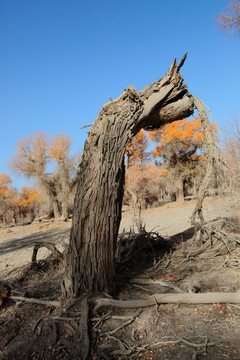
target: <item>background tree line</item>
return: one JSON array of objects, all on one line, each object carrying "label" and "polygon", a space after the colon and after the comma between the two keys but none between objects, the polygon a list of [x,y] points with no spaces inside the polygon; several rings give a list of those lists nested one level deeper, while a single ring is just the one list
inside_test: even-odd
[{"label": "background tree line", "polygon": [[[132,139],[126,150],[126,171],[124,204],[136,206],[136,202],[143,208],[158,206],[167,201],[182,201],[187,197],[196,197],[205,171],[206,153],[204,142],[205,136],[200,120],[197,116],[192,119],[185,119],[166,125],[160,130],[147,132],[142,130]],[[72,211],[75,192],[75,186],[77,179],[77,167],[81,156],[70,156],[71,141],[69,136],[64,133],[60,133],[51,138],[43,132],[35,132],[33,136],[28,135],[24,138],[20,138],[16,145],[16,153],[10,161],[10,166],[13,172],[34,180],[35,188],[25,186],[19,191],[12,187],[11,178],[6,174],[0,174],[0,221],[6,224],[20,222],[26,219],[30,221],[37,217],[44,215],[52,216],[56,219],[67,219]],[[223,153],[231,174],[232,188],[238,189],[240,181],[240,133],[238,122],[235,121],[234,131],[224,138]],[[213,124],[213,132],[217,134],[217,127]],[[212,192],[216,191],[217,184],[213,185]]]},{"label": "background tree line", "polygon": [[[74,187],[77,177],[77,163],[79,163],[79,157],[75,156],[70,156],[70,150],[71,144],[70,137],[64,133],[58,134],[52,138],[42,132],[35,132],[34,136],[29,135],[24,138],[20,138],[16,146],[16,153],[9,162],[11,170],[15,173],[21,175],[26,178],[34,180],[34,184],[37,189],[29,189],[25,187],[19,192],[11,186],[11,180],[9,176],[1,173],[0,192],[1,201],[0,206],[0,212],[3,222],[9,222],[18,220],[28,216],[32,219],[37,216],[45,215],[52,216],[56,219],[67,219],[72,211],[74,195]],[[28,192],[28,208],[22,206],[20,199]]]}]

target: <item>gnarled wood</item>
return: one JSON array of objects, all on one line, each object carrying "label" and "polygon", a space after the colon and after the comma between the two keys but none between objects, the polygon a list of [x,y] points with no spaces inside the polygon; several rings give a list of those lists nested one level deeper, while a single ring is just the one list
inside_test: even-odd
[{"label": "gnarled wood", "polygon": [[64,284],[67,293],[73,296],[78,296],[82,292],[88,291],[92,292],[101,291],[112,292],[114,283],[115,257],[116,245],[121,215],[124,179],[124,157],[126,147],[131,139],[141,128],[148,129],[158,129],[167,123],[189,116],[194,112],[194,106],[192,97],[188,92],[187,86],[183,84],[183,79],[179,71],[186,57],[186,55],[178,66],[175,60],[169,70],[163,78],[149,85],[138,93],[131,85],[116,99],[104,105],[90,130],[88,138],[85,144],[78,180],[78,186],[75,199],[73,218],[73,222],[67,259],[66,273]]},{"label": "gnarled wood", "polygon": [[36,263],[37,259],[37,254],[39,249],[43,247],[47,248],[48,250],[52,252],[55,257],[56,258],[63,259],[63,254],[56,248],[55,244],[48,242],[41,242],[43,243],[36,244],[34,247],[32,257],[32,264]]}]

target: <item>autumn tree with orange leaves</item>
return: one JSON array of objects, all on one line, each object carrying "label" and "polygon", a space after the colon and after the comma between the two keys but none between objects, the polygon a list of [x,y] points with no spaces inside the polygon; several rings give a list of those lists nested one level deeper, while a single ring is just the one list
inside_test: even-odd
[{"label": "autumn tree with orange leaves", "polygon": [[0,220],[3,224],[7,224],[12,223],[16,224],[18,220],[25,220],[28,216],[32,221],[36,214],[36,212],[41,201],[41,198],[37,190],[32,188],[22,187],[19,193],[15,188],[12,187],[12,180],[7,174],[3,173],[0,176]]},{"label": "autumn tree with orange leaves", "polygon": [[196,117],[191,120],[185,119],[175,122],[173,122],[163,127],[161,130],[149,132],[149,139],[157,143],[157,144],[152,153],[153,158],[160,163],[164,164],[165,168],[169,170],[171,179],[175,187],[176,201],[182,201],[184,198],[184,182],[188,182],[196,184],[196,180],[204,160],[204,156],[203,152],[204,148],[204,139],[205,135],[199,117]]},{"label": "autumn tree with orange leaves", "polygon": [[68,218],[70,205],[69,202],[69,197],[75,182],[74,178],[75,166],[74,158],[69,155],[71,142],[69,137],[64,132],[57,135],[50,139],[44,132],[36,132],[33,136],[28,136],[19,140],[16,146],[17,153],[14,156],[10,163],[13,170],[27,178],[32,178],[36,180],[39,187],[48,199],[56,219],[62,218],[64,219]]},{"label": "autumn tree with orange leaves", "polygon": [[127,168],[133,165],[143,165],[147,160],[149,156],[146,152],[147,147],[149,142],[147,132],[142,129],[131,139],[126,149],[126,162]]},{"label": "autumn tree with orange leaves", "polygon": [[23,186],[20,190],[17,195],[17,199],[15,202],[15,206],[19,208],[18,209],[19,217],[23,220],[27,218],[29,215],[31,222],[35,217],[39,210],[39,207],[42,201],[42,197],[36,189],[29,187]]},{"label": "autumn tree with orange leaves", "polygon": [[0,175],[0,220],[5,224],[12,221],[15,217],[14,215],[15,207],[15,203],[16,195],[17,191],[16,190],[12,188],[12,183],[11,179],[7,174],[3,173],[1,174]]}]

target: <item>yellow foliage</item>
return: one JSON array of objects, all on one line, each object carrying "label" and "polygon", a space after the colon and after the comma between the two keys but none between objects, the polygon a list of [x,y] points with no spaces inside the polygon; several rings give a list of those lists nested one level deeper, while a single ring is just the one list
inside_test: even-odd
[{"label": "yellow foliage", "polygon": [[63,162],[69,155],[70,148],[71,144],[70,137],[63,132],[59,134],[58,134],[51,140],[51,144],[49,148],[49,152],[50,158],[51,158],[58,161]]},{"label": "yellow foliage", "polygon": [[38,201],[39,203],[42,199],[42,198],[38,191],[35,189],[24,186],[23,186],[20,191],[18,195],[18,199],[17,204],[19,207],[30,207],[34,206]]},{"label": "yellow foliage", "polygon": [[12,181],[10,177],[7,174],[3,173],[1,174],[0,175],[0,197],[2,204],[3,204],[8,207],[14,207],[16,203],[17,195],[17,191],[11,187]]},{"label": "yellow foliage", "polygon": [[7,188],[11,185],[12,182],[11,179],[7,174],[3,173],[1,174],[0,175],[0,189]]},{"label": "yellow foliage", "polygon": [[[154,141],[158,143],[153,152],[152,153],[153,157],[164,156],[164,150],[167,145],[177,143],[181,144],[181,151],[189,151],[193,147],[199,148],[202,147],[204,141],[205,135],[200,119],[197,115],[195,118],[191,120],[185,119],[173,122],[164,126],[161,130],[158,130],[149,132],[149,139]],[[212,125],[212,129],[216,134],[216,125]]]},{"label": "yellow foliage", "polygon": [[143,163],[146,159],[146,155],[145,151],[148,145],[148,138],[145,131],[142,128],[133,138],[128,145],[126,149],[127,163],[128,166],[130,166],[137,163],[143,164]]}]

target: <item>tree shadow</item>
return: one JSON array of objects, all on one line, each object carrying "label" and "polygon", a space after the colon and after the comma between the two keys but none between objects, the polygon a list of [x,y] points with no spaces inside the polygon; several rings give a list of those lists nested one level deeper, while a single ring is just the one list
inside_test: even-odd
[{"label": "tree shadow", "polygon": [[59,237],[65,238],[66,236],[69,237],[70,231],[70,229],[49,229],[51,230],[46,230],[35,233],[30,235],[18,237],[6,240],[0,244],[0,255],[6,254],[11,252],[13,251],[20,250],[24,248],[28,248],[33,246],[41,242],[47,241],[50,242],[55,242],[53,243],[59,242]]},{"label": "tree shadow", "polygon": [[183,232],[174,235],[167,239],[154,232],[148,232],[144,231],[138,234],[134,233],[125,233],[120,235],[119,239],[120,245],[124,249],[122,249],[119,263],[117,261],[115,282],[117,290],[118,289],[129,283],[131,279],[143,273],[153,266],[154,261],[158,261],[171,251],[175,249],[177,245],[194,237],[194,227],[190,227]]},{"label": "tree shadow", "polygon": [[[169,238],[165,238],[154,232],[148,232],[144,231],[141,233],[127,233],[121,234],[119,240],[123,247],[121,254],[120,260],[117,264],[116,269],[116,287],[120,287],[129,283],[132,278],[140,275],[153,266],[154,261],[159,261],[167,254],[175,250],[179,244],[184,243],[194,237],[195,229],[194,227],[190,227],[184,231],[174,235]],[[225,217],[218,217],[206,223],[214,228],[217,227],[226,227],[230,222],[229,218]]]}]

